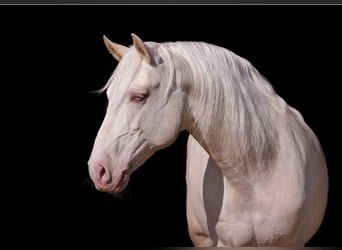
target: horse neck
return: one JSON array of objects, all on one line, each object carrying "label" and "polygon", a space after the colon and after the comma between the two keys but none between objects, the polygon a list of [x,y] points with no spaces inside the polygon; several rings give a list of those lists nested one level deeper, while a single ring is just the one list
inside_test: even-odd
[{"label": "horse neck", "polygon": [[[247,81],[235,72],[229,71],[219,74],[211,75],[208,81],[194,77],[193,87],[188,99],[187,125],[187,129],[209,154],[217,165],[230,180],[238,179],[244,174],[243,178],[254,175],[266,169],[276,156],[278,145],[278,134],[272,123],[276,120],[277,112],[287,105],[280,97],[274,94],[271,87],[257,72],[250,64],[246,74],[250,74]],[[237,63],[234,67],[240,67]],[[247,72],[249,70],[255,72]],[[193,71],[193,75],[197,74]],[[203,82],[196,82],[198,80]]]}]

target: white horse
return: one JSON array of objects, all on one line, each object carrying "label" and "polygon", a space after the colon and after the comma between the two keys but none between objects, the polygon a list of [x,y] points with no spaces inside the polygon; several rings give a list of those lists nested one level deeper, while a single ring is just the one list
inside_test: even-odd
[{"label": "white horse", "polygon": [[319,141],[298,112],[276,94],[268,81],[246,60],[224,48],[201,42],[172,42],[166,43],[144,42],[132,33],[133,46],[128,47],[117,44],[104,37],[105,44],[109,51],[120,63],[102,90],[107,92],[108,104],[106,115],[97,135],[89,161],[89,174],[98,190],[114,194],[121,192],[127,185],[130,175],[159,149],[166,147],[175,141],[180,131],[186,130],[191,134],[188,141],[186,178],[187,190],[187,217],[189,234],[195,246],[302,246],[313,236],[320,226],[325,213],[328,189],[328,177],[325,159]]}]

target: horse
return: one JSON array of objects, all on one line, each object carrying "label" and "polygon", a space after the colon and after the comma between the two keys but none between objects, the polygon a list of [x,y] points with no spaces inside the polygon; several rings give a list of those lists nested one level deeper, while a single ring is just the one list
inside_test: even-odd
[{"label": "horse", "polygon": [[189,236],[196,247],[225,246],[303,246],[318,230],[325,214],[328,192],[328,174],[324,152],[317,137],[304,120],[301,114],[276,93],[270,82],[246,59],[223,47],[200,41],[145,42],[135,34],[131,34],[133,42],[129,47],[113,42],[104,36],[104,43],[109,52],[119,62],[105,86],[98,91],[107,95],[108,103],[105,116],[96,136],[88,163],[89,175],[97,190],[115,195],[124,190],[132,173],[157,151],[170,145],[175,141],[181,131],[188,131],[186,170],[186,212]]}]

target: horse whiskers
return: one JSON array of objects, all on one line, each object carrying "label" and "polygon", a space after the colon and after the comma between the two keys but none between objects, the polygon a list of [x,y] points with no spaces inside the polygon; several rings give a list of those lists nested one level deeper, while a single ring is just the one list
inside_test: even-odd
[{"label": "horse whiskers", "polygon": [[88,189],[88,187],[92,187],[90,188],[95,189],[95,185],[91,179],[89,178],[91,177],[85,177],[83,181],[80,189],[83,190]]},{"label": "horse whiskers", "polygon": [[129,200],[127,199],[131,200],[132,196],[131,197],[130,182],[130,178],[128,182],[128,183],[125,189],[119,193],[115,194],[108,194],[111,195],[113,198],[123,200]]}]

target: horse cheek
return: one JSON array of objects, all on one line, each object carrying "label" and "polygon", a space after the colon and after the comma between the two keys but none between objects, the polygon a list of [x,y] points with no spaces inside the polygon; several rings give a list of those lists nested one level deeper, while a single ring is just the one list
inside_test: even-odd
[{"label": "horse cheek", "polygon": [[150,141],[153,145],[159,148],[163,148],[168,146],[173,143],[176,139],[180,131],[182,125],[183,105],[182,98],[178,96],[170,98],[167,104],[157,112],[155,113],[150,131],[151,136]]}]

